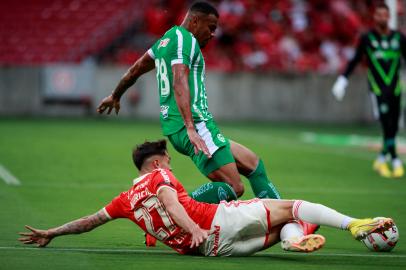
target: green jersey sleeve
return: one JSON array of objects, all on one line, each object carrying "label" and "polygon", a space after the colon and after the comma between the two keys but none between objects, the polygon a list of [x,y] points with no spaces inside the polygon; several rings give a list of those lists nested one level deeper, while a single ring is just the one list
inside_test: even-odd
[{"label": "green jersey sleeve", "polygon": [[196,51],[196,40],[190,32],[181,27],[177,26],[172,28],[147,51],[148,53],[153,59],[160,58],[160,56],[165,58],[171,66],[175,64],[184,64],[191,68],[191,65],[197,54]]},{"label": "green jersey sleeve", "polygon": [[168,48],[168,54],[170,61],[171,65],[178,64],[185,64],[190,68],[194,57],[195,51],[196,39],[188,32],[184,30],[181,27],[175,28],[176,38],[172,44]]}]

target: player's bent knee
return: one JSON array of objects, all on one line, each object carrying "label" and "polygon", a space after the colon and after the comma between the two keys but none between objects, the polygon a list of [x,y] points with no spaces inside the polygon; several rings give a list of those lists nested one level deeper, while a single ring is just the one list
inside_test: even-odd
[{"label": "player's bent knee", "polygon": [[245,190],[244,191],[244,186],[242,182],[240,182],[238,183],[233,184],[230,186],[232,186],[234,190],[237,195],[237,197],[241,197],[243,194]]},{"label": "player's bent knee", "polygon": [[270,211],[275,211],[279,213],[285,217],[289,217],[289,220],[293,218],[292,214],[294,210],[296,201],[298,200],[291,200],[273,199],[265,199],[263,200],[266,206],[272,210]]}]

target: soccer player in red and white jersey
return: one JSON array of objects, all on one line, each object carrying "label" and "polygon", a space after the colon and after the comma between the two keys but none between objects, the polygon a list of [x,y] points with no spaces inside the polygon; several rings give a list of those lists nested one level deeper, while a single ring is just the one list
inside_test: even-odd
[{"label": "soccer player in red and white jersey", "polygon": [[31,232],[22,232],[19,240],[25,244],[36,244],[40,247],[46,247],[54,237],[63,235],[87,232],[113,219],[124,218],[130,219],[142,229],[181,254],[199,254],[207,256],[247,256],[272,245],[282,240],[282,249],[291,251],[312,252],[322,247],[325,242],[324,236],[313,234],[306,234],[305,229],[298,221],[304,221],[316,224],[349,230],[356,239],[361,239],[373,231],[384,230],[392,226],[393,222],[391,218],[355,219],[344,215],[332,209],[322,205],[299,200],[288,200],[256,199],[245,201],[222,202],[218,204],[209,204],[196,201],[189,197],[182,185],[171,172],[169,155],[166,149],[166,141],[162,140],[155,142],[147,142],[137,147],[133,153],[133,160],[140,172],[140,177],[134,180],[133,186],[127,191],[120,194],[107,205],[96,213],[70,222],[58,227],[45,230],[41,230],[26,226]]},{"label": "soccer player in red and white jersey", "polygon": [[[194,249],[208,236],[208,231],[218,208],[217,204],[200,203],[192,199],[187,193],[182,185],[173,175],[168,169],[163,169],[159,168],[161,163],[166,168],[169,164],[169,156],[165,153],[162,160],[152,164],[152,169],[149,165],[144,172],[145,166],[141,169],[142,176],[134,180],[133,187],[129,190],[122,193],[103,209],[104,213],[109,219],[124,218],[130,219],[142,228],[143,230],[177,251],[182,254],[186,254],[193,253]],[[161,146],[166,141],[161,141]],[[146,148],[141,147],[141,151]]]}]

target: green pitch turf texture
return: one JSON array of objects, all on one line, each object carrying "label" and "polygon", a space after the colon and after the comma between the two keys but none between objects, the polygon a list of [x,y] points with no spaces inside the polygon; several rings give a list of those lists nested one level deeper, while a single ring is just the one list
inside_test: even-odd
[{"label": "green pitch turf texture", "polygon": [[[0,179],[0,269],[203,269],[219,269],[223,270],[252,269],[406,269],[406,240],[403,236],[406,231],[406,178],[397,180],[380,178],[371,169],[372,161],[376,154],[364,148],[305,143],[300,140],[302,132],[326,133],[342,135],[355,134],[370,136],[379,136],[378,127],[342,127],[269,123],[263,124],[223,123],[219,125],[226,136],[249,147],[263,158],[269,175],[280,191],[284,198],[299,198],[325,204],[355,217],[389,216],[394,218],[400,231],[400,242],[391,253],[376,253],[368,251],[363,244],[352,239],[348,232],[323,227],[319,232],[327,237],[326,247],[312,254],[300,254],[283,252],[278,245],[251,257],[241,258],[209,258],[178,255],[168,248],[160,244],[155,248],[146,248],[143,244],[143,232],[128,220],[113,221],[87,234],[66,236],[55,239],[48,248],[40,249],[22,245],[17,240],[19,231],[24,231],[25,224],[40,228],[49,228],[97,211],[120,192],[130,187],[131,180],[138,175],[131,162],[131,148],[147,139],[152,140],[162,138],[158,122],[141,122],[134,120],[118,120],[111,117],[91,119],[0,119],[0,163],[21,181],[21,186],[8,185]],[[207,181],[193,165],[189,159],[177,153],[170,147],[174,172],[184,184],[188,191]],[[253,197],[247,182],[244,198]]]}]

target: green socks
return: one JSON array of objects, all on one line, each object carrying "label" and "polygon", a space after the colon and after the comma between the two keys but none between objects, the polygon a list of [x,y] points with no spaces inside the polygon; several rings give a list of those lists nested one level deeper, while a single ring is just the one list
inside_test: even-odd
[{"label": "green socks", "polygon": [[397,157],[396,149],[395,138],[386,138],[388,139],[384,139],[383,149],[382,153],[386,153],[385,154],[389,152],[391,156],[392,159],[398,158]]},{"label": "green socks", "polygon": [[261,159],[260,158],[256,169],[249,175],[247,177],[249,180],[252,189],[256,197],[261,198],[279,199],[281,198],[279,193],[275,187],[269,180],[266,174],[265,168],[263,163]]},{"label": "green socks", "polygon": [[201,186],[194,191],[188,195],[197,201],[202,202],[218,204],[220,201],[224,200],[226,201],[237,200],[237,196],[232,187],[226,183],[220,182],[210,182],[212,183],[207,183]]},{"label": "green socks", "polygon": [[[228,201],[237,200],[237,196],[233,189],[229,184],[222,182],[210,182],[212,183],[207,183],[201,186],[194,191],[188,195],[197,201],[209,203],[218,203],[223,200]],[[252,189],[256,197],[260,198],[264,198],[279,199],[281,198],[279,193],[275,187],[268,179],[263,162],[259,160],[257,168],[247,177],[249,180]]]}]

